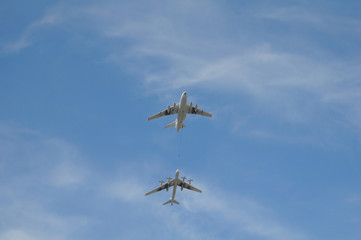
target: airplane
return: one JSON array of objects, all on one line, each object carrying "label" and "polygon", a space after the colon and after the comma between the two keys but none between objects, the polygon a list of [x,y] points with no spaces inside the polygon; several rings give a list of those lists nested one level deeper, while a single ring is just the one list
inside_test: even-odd
[{"label": "airplane", "polygon": [[180,103],[176,104],[175,102],[173,106],[168,106],[168,108],[148,118],[148,120],[156,119],[157,118],[168,115],[178,114],[178,115],[177,119],[173,122],[165,126],[165,128],[168,128],[174,126],[177,130],[178,133],[181,128],[187,127],[183,123],[186,117],[186,114],[196,114],[209,117],[212,117],[212,114],[206,112],[200,109],[198,109],[198,105],[196,104],[193,108],[192,103],[192,101],[188,106],[187,101],[187,93],[183,92],[180,99]]},{"label": "airplane", "polygon": [[168,178],[168,182],[164,184],[163,185],[164,181],[160,181],[160,187],[157,188],[145,194],[145,196],[149,195],[153,193],[166,189],[167,192],[171,186],[172,187],[173,185],[173,190],[172,195],[169,201],[168,201],[162,204],[164,205],[169,204],[173,205],[173,203],[178,204],[180,203],[174,199],[176,193],[177,187],[178,185],[181,189],[182,192],[184,188],[195,191],[201,193],[202,191],[192,186],[191,185],[191,181],[194,181],[191,179],[187,180],[190,182],[186,183],[185,181],[186,177],[182,177],[182,181],[180,178],[179,180],[179,170],[177,169],[175,174],[175,178],[174,179]]}]

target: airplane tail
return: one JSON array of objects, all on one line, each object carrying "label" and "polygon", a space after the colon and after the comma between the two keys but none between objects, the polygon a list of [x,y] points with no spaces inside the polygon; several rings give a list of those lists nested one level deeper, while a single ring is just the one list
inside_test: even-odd
[{"label": "airplane tail", "polygon": [[176,121],[173,122],[165,126],[165,128],[169,128],[170,127],[175,126],[176,122]]},{"label": "airplane tail", "polygon": [[165,205],[171,203],[172,206],[173,204],[174,203],[179,205],[179,202],[175,200],[171,201],[173,200],[171,198],[170,200],[162,204]]}]

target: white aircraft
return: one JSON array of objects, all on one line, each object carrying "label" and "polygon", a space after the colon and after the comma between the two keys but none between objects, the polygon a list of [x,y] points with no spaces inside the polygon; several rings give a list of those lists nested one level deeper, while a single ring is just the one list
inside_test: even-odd
[{"label": "white aircraft", "polygon": [[196,114],[209,117],[212,117],[212,114],[206,112],[200,109],[198,109],[198,105],[196,104],[193,108],[192,103],[192,101],[188,106],[187,101],[187,93],[183,92],[180,99],[180,102],[181,103],[177,104],[175,102],[173,106],[168,106],[168,108],[148,118],[148,120],[156,119],[157,118],[168,115],[172,115],[177,113],[178,115],[177,119],[173,122],[165,126],[165,128],[170,128],[168,127],[174,126],[177,130],[178,133],[181,128],[187,127],[183,123],[186,117],[186,114]]},{"label": "white aircraft", "polygon": [[191,185],[191,181],[193,181],[192,179],[188,179],[189,183],[186,183],[185,181],[186,177],[182,177],[182,181],[180,178],[179,180],[179,170],[177,169],[175,174],[175,178],[171,180],[171,178],[168,178],[168,182],[164,184],[163,185],[164,181],[160,181],[160,187],[157,188],[145,194],[145,196],[149,195],[153,193],[158,192],[165,189],[168,191],[170,187],[174,186],[173,187],[173,191],[170,200],[162,204],[165,205],[171,203],[172,206],[174,204],[172,203],[179,204],[179,202],[174,199],[175,197],[177,186],[181,187],[181,191],[183,191],[183,187],[184,188],[195,191],[201,193],[202,191],[192,186]]}]

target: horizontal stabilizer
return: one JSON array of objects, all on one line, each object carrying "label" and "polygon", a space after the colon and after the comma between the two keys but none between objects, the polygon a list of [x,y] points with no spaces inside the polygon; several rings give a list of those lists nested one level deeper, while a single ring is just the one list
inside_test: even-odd
[{"label": "horizontal stabilizer", "polygon": [[169,128],[170,127],[175,126],[176,122],[176,121],[173,122],[165,126],[165,128]]},{"label": "horizontal stabilizer", "polygon": [[162,204],[164,205],[168,204],[172,201],[170,200],[164,203]]},{"label": "horizontal stabilizer", "polygon": [[179,202],[175,200],[172,201],[172,199],[171,199],[166,202],[162,204],[165,205],[171,203],[175,203],[179,205]]}]

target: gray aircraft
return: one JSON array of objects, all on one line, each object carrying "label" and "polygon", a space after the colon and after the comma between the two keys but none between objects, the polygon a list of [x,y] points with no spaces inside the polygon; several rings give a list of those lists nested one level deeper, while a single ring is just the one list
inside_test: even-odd
[{"label": "gray aircraft", "polygon": [[178,185],[181,189],[182,192],[184,188],[201,193],[202,191],[192,186],[191,185],[191,181],[194,181],[191,179],[189,179],[187,184],[185,181],[186,177],[182,177],[182,179],[179,179],[179,170],[177,169],[175,174],[175,178],[174,179],[168,178],[168,182],[164,184],[163,183],[165,182],[161,181],[160,182],[160,187],[157,188],[145,194],[145,196],[149,195],[153,193],[166,189],[167,192],[171,186],[172,187],[173,185],[173,191],[170,200],[162,204],[165,205],[171,203],[172,206],[174,204],[172,203],[179,204],[179,202],[175,200],[175,196],[177,188]]},{"label": "gray aircraft", "polygon": [[206,112],[200,109],[198,109],[198,105],[192,106],[192,101],[188,106],[187,101],[187,93],[183,91],[182,97],[181,95],[180,103],[176,104],[175,102],[173,106],[168,106],[168,108],[148,118],[148,120],[150,120],[169,115],[178,114],[177,119],[173,122],[165,126],[165,128],[170,128],[168,127],[174,126],[177,130],[178,133],[180,129],[186,127],[183,123],[186,117],[186,114],[196,114],[209,117],[212,117],[212,114]]}]

